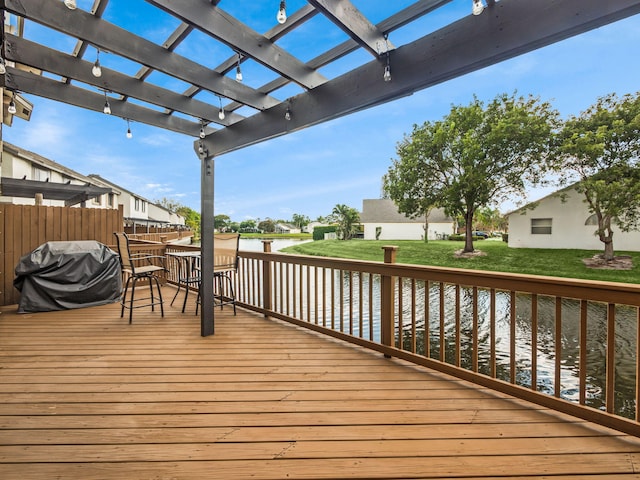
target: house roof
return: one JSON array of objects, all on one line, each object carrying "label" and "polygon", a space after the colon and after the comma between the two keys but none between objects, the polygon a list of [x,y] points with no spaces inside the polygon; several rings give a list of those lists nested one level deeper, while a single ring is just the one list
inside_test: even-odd
[{"label": "house roof", "polygon": [[[123,3],[94,0],[92,9],[66,8],[72,2],[33,0],[2,0],[3,10],[19,19],[19,28],[3,24],[3,56],[6,64],[5,85],[9,90],[43,97],[102,113],[107,96],[113,115],[195,137],[194,147],[205,159],[407,96],[423,89],[621,19],[640,13],[638,0],[566,0],[506,1],[486,0],[487,9],[479,15],[471,15],[471,0],[466,11],[450,17],[439,10],[451,0],[417,0],[403,8],[395,2],[384,2],[385,13],[374,20],[364,0],[320,0],[290,1],[286,19],[281,24],[275,20],[278,1],[274,0],[273,23],[257,22],[239,0],[148,0],[139,4],[165,16],[162,24],[175,24],[175,30],[165,39],[157,41],[158,33],[145,31],[145,22],[126,22],[132,12]],[[232,76],[240,65],[268,70],[268,82],[259,86],[237,81]],[[97,51],[108,52],[101,60],[111,68],[103,68],[99,78],[91,74],[94,58],[84,59],[88,51],[91,56]],[[53,48],[50,42],[59,32],[76,43],[71,52]],[[188,39],[201,52],[208,52],[206,61],[182,44]],[[341,59],[348,55],[357,60],[353,68],[345,72]],[[213,66],[204,65],[216,51],[223,53]],[[319,25],[325,33],[319,39],[316,28],[306,28],[308,23]],[[218,118],[219,102],[223,104],[227,116]],[[384,82],[383,73],[389,67],[392,81]],[[197,139],[202,127],[205,139]]]},{"label": "house roof", "polygon": [[[360,218],[361,223],[424,223],[426,219],[424,215],[412,219],[403,214],[398,211],[397,207],[393,201],[389,199],[365,199],[363,202],[363,209]],[[429,218],[429,222],[436,223],[450,223],[454,221],[445,214],[443,209],[433,209],[430,213]]]},{"label": "house roof", "polygon": [[574,183],[544,196],[538,199],[528,203],[520,207],[504,214],[505,217],[518,213],[519,214],[524,211],[533,209],[539,203],[547,199],[569,191],[575,189],[579,182]]}]

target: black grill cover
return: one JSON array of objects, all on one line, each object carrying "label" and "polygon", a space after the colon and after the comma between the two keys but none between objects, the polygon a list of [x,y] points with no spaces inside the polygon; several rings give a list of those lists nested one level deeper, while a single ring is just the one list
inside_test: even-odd
[{"label": "black grill cover", "polygon": [[113,303],[119,300],[122,287],[121,269],[118,254],[101,243],[94,241],[60,241],[45,243],[21,258],[15,269],[14,285],[21,293],[18,312],[34,312],[70,309]]}]

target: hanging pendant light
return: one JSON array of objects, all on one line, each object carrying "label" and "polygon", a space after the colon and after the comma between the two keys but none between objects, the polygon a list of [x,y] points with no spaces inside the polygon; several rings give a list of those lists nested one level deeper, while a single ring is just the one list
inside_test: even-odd
[{"label": "hanging pendant light", "polygon": [[97,53],[96,60],[92,68],[92,72],[93,76],[98,78],[102,76],[102,72],[99,60],[99,55],[100,51],[101,50],[97,49]]},{"label": "hanging pendant light", "polygon": [[481,14],[484,10],[485,6],[482,1],[483,0],[472,0],[473,5],[472,6],[472,14],[476,16]]},{"label": "hanging pendant light", "polygon": [[286,4],[285,0],[281,0],[280,3],[279,9],[276,17],[279,24],[283,24],[285,23],[287,19],[286,10]]},{"label": "hanging pendant light", "polygon": [[105,102],[103,110],[103,113],[109,115],[112,113],[110,105],[108,100],[106,91],[104,92],[105,98]]},{"label": "hanging pendant light", "polygon": [[235,78],[237,82],[242,82],[243,80],[243,76],[241,70],[240,64],[241,60],[241,56],[242,55],[238,54],[236,69],[236,73]]},{"label": "hanging pendant light", "polygon": [[67,8],[71,10],[75,10],[77,7],[76,0],[64,0],[64,4]]},{"label": "hanging pendant light", "polygon": [[8,110],[7,110],[9,114],[13,114],[12,115],[17,113],[17,110],[16,105],[13,98],[12,98],[8,106]]},{"label": "hanging pendant light", "polygon": [[130,121],[131,120],[127,119],[127,127],[126,138],[131,139],[133,136],[130,127]]},{"label": "hanging pendant light", "polygon": [[6,67],[5,63],[4,58],[0,57],[0,75],[4,75],[6,72]]},{"label": "hanging pendant light", "polygon": [[221,97],[219,97],[220,103],[220,109],[219,107],[218,117],[220,120],[224,120],[226,115],[225,114],[224,107],[223,109]]}]

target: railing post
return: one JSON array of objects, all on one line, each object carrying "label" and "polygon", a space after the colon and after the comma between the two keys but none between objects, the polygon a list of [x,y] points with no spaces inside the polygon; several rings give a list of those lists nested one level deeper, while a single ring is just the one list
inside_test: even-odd
[{"label": "railing post", "polygon": [[[391,347],[395,345],[395,337],[394,333],[395,319],[394,306],[395,308],[395,277],[387,275],[381,275],[381,337],[382,344]],[[397,246],[383,246],[384,254],[384,263],[392,264],[396,262],[396,258]],[[390,358],[390,355],[385,354],[385,357]]]},{"label": "railing post", "polygon": [[[271,300],[271,261],[266,259],[263,263],[263,275],[262,279],[263,291],[263,307],[265,311],[269,311],[272,309]],[[262,240],[264,253],[271,253],[271,248],[272,240]],[[269,315],[265,315],[265,317]]]}]

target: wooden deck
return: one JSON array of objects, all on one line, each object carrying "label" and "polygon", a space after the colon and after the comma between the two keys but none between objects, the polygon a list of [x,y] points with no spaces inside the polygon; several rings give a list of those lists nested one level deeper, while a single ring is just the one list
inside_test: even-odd
[{"label": "wooden deck", "polygon": [[[59,312],[17,315],[12,308],[0,314],[0,476],[1,480],[56,479],[216,479],[479,478],[514,477],[567,479],[581,477],[640,478],[640,440],[417,367],[241,310],[235,318],[228,309],[216,317],[216,335],[202,339],[199,318],[190,313],[181,314],[178,304],[167,308],[166,316],[137,309],[132,326],[120,318],[118,305]],[[168,286],[165,295],[174,293]]]}]

